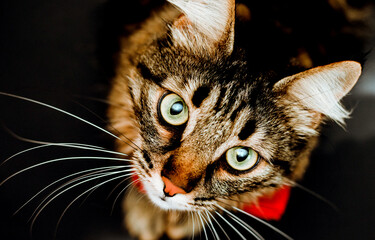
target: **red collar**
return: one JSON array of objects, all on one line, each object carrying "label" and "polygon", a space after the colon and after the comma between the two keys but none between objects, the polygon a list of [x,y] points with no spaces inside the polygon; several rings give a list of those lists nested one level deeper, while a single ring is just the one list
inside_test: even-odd
[{"label": "red collar", "polygon": [[273,193],[271,196],[263,196],[259,198],[257,204],[254,203],[246,204],[242,207],[243,210],[257,217],[261,218],[265,220],[280,220],[284,213],[289,199],[291,188],[290,186],[284,185]]},{"label": "red collar", "polygon": [[[253,203],[245,204],[241,209],[247,212],[254,216],[258,217],[265,220],[280,220],[284,213],[289,199],[291,188],[290,186],[284,185],[273,193],[271,196],[263,196],[259,198],[257,204]],[[139,191],[144,192],[143,186],[139,179],[138,175],[134,174],[132,179],[134,184],[138,189]]]}]

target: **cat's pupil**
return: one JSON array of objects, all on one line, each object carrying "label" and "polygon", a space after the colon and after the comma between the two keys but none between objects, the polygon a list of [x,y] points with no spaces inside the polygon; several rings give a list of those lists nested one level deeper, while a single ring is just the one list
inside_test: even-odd
[{"label": "cat's pupil", "polygon": [[175,103],[171,106],[170,110],[170,114],[172,115],[176,115],[180,114],[183,110],[184,106],[183,107],[183,102],[181,101],[179,101]]},{"label": "cat's pupil", "polygon": [[239,149],[237,149],[236,152],[237,160],[238,162],[242,162],[242,161],[246,160],[249,154],[248,150],[247,150],[243,148]]}]

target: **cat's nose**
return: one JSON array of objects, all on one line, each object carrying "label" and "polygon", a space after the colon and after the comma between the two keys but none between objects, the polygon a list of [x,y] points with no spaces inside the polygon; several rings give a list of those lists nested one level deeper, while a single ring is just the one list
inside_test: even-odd
[{"label": "cat's nose", "polygon": [[163,190],[166,196],[171,197],[179,193],[184,194],[186,193],[186,191],[179,187],[175,185],[172,181],[167,178],[163,176],[162,175],[162,179],[164,183],[164,185],[165,185]]}]

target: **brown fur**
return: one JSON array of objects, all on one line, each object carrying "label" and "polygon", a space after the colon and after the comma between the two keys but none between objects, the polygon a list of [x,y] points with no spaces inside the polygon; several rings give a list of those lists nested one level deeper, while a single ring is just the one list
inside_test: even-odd
[{"label": "brown fur", "polygon": [[[361,69],[358,63],[349,61],[327,65],[280,79],[276,84],[264,73],[254,75],[249,73],[250,66],[241,49],[234,44],[234,1],[217,1],[227,4],[228,10],[225,27],[214,32],[202,32],[205,28],[189,18],[191,9],[181,9],[182,13],[169,4],[153,15],[136,31],[122,42],[122,54],[109,99],[111,103],[108,114],[118,135],[124,140],[117,142],[118,150],[133,156],[136,162],[133,166],[147,193],[130,191],[124,201],[125,225],[132,235],[141,239],[159,239],[164,233],[174,240],[188,237],[200,231],[202,226],[196,223],[194,230],[192,224],[193,218],[189,216],[189,211],[204,213],[205,210],[217,209],[217,205],[228,208],[228,204],[241,207],[242,203],[237,201],[256,202],[259,196],[271,194],[281,186],[300,179],[305,172],[310,154],[316,145],[319,128],[323,120],[329,117],[341,123],[347,114],[337,103],[351,89],[360,75]],[[186,124],[178,127],[168,125],[160,116],[159,107],[162,96],[171,92],[181,97],[189,109],[189,118]],[[227,164],[225,152],[238,145],[253,149],[260,155],[259,163],[251,169],[244,171],[233,169]],[[163,192],[162,176],[187,193],[167,197]],[[298,57],[301,66],[310,67],[313,63],[306,52],[301,48]],[[192,100],[199,89],[207,89],[208,93],[199,100],[199,106]],[[325,97],[327,109],[319,109],[320,94]],[[319,91],[319,98],[309,97],[309,89]],[[242,10],[245,20],[250,21],[250,11]],[[297,56],[291,56],[289,61],[292,65]],[[323,95],[320,89],[328,90]]]}]

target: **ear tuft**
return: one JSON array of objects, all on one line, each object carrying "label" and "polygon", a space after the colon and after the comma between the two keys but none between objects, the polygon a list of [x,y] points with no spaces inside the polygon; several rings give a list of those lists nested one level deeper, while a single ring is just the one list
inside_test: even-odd
[{"label": "ear tuft", "polygon": [[182,15],[175,21],[171,27],[172,36],[176,43],[189,49],[194,51],[199,50],[204,50],[213,51],[220,47],[224,47],[227,53],[231,53],[233,48],[234,36],[235,0],[169,0],[167,0],[182,12]]},{"label": "ear tuft", "polygon": [[361,66],[358,62],[350,61],[343,61],[311,69],[285,78],[276,83],[272,91],[282,94],[289,99],[298,104],[300,104],[306,108],[322,114],[342,125],[344,125],[344,120],[349,117],[350,112],[344,109],[340,102],[340,101],[354,86],[361,74]]}]

